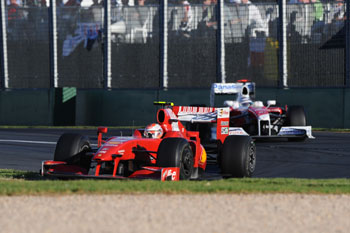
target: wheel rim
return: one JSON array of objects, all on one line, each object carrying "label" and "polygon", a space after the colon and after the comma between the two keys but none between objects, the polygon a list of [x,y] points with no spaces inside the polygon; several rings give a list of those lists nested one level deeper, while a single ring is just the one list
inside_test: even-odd
[{"label": "wheel rim", "polygon": [[91,147],[87,144],[85,144],[80,148],[79,153],[85,151],[89,150],[90,148]]},{"label": "wheel rim", "polygon": [[251,173],[255,170],[256,158],[255,147],[253,143],[252,142],[249,148],[249,170]]},{"label": "wheel rim", "polygon": [[192,169],[193,165],[193,161],[192,156],[190,149],[186,148],[183,153],[182,162],[182,170],[185,177],[189,177],[191,174]]}]

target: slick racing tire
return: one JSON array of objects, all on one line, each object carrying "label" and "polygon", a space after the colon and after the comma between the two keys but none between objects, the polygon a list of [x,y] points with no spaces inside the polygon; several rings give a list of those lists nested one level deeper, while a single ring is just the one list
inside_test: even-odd
[{"label": "slick racing tire", "polygon": [[89,142],[87,138],[79,134],[65,133],[59,139],[56,145],[54,156],[54,161],[63,161],[69,164],[80,165],[88,170],[90,166],[91,158],[84,155],[86,152],[91,151],[91,147]]},{"label": "slick racing tire", "polygon": [[[287,126],[306,126],[306,118],[304,108],[301,106],[290,106],[287,111]],[[305,137],[301,138],[289,138],[288,141],[295,142],[301,142],[305,140],[307,138]]]},{"label": "slick racing tire", "polygon": [[218,162],[220,167],[222,176],[225,178],[229,178],[234,177],[238,178],[247,177],[251,177],[255,169],[256,163],[256,149],[255,144],[250,136],[243,136],[231,135],[226,138],[222,147],[220,158]]},{"label": "slick racing tire", "polygon": [[301,106],[290,106],[287,111],[287,126],[306,126],[306,118],[304,108]]},{"label": "slick racing tire", "polygon": [[180,180],[188,180],[191,176],[194,169],[193,167],[194,163],[193,153],[190,145],[186,139],[180,138],[165,138],[160,144],[158,149],[157,162],[157,166],[162,167],[180,167]]}]

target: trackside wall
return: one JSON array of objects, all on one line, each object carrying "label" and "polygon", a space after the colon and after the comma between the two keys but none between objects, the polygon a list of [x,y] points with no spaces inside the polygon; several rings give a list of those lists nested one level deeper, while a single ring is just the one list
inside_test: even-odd
[{"label": "trackside wall", "polygon": [[54,92],[50,90],[7,90],[5,91],[0,91],[0,125],[53,125],[53,97]]},{"label": "trackside wall", "polygon": [[81,90],[77,92],[76,115],[76,125],[87,125],[116,126],[120,125],[135,126],[139,126],[144,125],[151,121],[155,121],[155,115],[154,113],[156,109],[153,103],[157,98],[157,91],[153,90],[114,90],[110,91],[98,90]]},{"label": "trackside wall", "polygon": [[[257,99],[265,101],[272,98],[275,98],[278,104],[285,105],[303,105],[305,109],[307,117],[307,124],[311,125],[314,127],[337,128],[350,128],[350,95],[350,91],[342,88],[335,88],[333,89],[261,89],[257,89]],[[349,112],[347,115],[344,113]]]},{"label": "trackside wall", "polygon": [[[201,104],[209,105],[209,89],[173,89],[164,91],[150,90],[112,90],[108,91],[100,90],[75,90],[68,90],[71,96],[68,100],[62,93],[64,93],[63,89],[39,90],[8,90],[0,92],[0,125],[93,125],[98,126],[102,125],[109,126],[141,126],[156,120],[155,115],[158,108],[153,105],[153,101],[158,100],[171,101],[178,105]],[[306,111],[308,123],[314,127],[337,128],[350,128],[350,90],[343,88],[292,89],[257,88],[256,93],[256,99],[261,100],[265,102],[270,99],[275,99],[279,105],[303,105]],[[221,96],[218,103],[222,102],[227,97]]]},{"label": "trackside wall", "polygon": [[[153,104],[153,100],[158,100],[171,101],[178,105],[203,104],[209,105],[209,89],[172,89],[158,92],[150,90],[146,91],[142,90],[124,90],[104,91],[100,90],[92,91],[78,91],[77,100],[77,114],[76,125],[144,125],[155,120],[155,114],[157,109]],[[350,128],[350,91],[342,88],[326,89],[288,89],[260,88],[256,90],[256,99],[266,102],[267,100],[274,99],[282,106],[286,105],[303,105],[306,111],[308,123],[314,127],[337,128]],[[221,96],[219,101],[225,99],[226,97]]]}]

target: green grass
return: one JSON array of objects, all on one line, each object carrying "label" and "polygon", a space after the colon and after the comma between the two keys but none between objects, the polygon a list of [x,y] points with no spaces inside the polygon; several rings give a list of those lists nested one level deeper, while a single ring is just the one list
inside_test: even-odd
[{"label": "green grass", "polygon": [[313,131],[320,131],[335,132],[348,132],[346,133],[350,132],[350,129],[334,128],[312,128]]},{"label": "green grass", "polygon": [[303,179],[275,178],[271,179],[261,178],[229,179],[212,181],[190,181],[168,182],[163,182],[155,180],[67,180],[69,181],[46,179],[42,178],[39,174],[31,172],[12,170],[0,170],[0,195],[41,195],[64,194],[161,194],[201,194],[224,193],[292,193],[315,194],[350,194],[350,179]]}]

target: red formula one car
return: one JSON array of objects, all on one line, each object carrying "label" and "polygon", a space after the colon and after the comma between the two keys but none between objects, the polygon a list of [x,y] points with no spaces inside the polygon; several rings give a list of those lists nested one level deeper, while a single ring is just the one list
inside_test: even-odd
[{"label": "red formula one car", "polygon": [[[250,177],[254,172],[256,160],[255,144],[250,136],[229,135],[229,108],[174,106],[170,103],[162,102],[163,107],[157,111],[157,123],[150,124],[143,130],[135,130],[132,136],[124,137],[111,137],[106,140],[102,140],[102,135],[107,133],[107,128],[98,128],[98,144],[96,149],[92,149],[88,139],[80,134],[62,134],[57,143],[53,161],[42,161],[42,176],[53,176],[63,178],[117,178],[121,179],[130,178],[151,178],[164,180],[195,179],[200,178],[200,174],[205,170],[208,162],[218,163],[223,177]],[[198,132],[186,130],[182,122],[195,123],[216,123],[217,127],[216,134],[217,142],[206,148],[202,145]]]},{"label": "red formula one car", "polygon": [[[303,106],[294,106],[276,107],[276,100],[269,100],[265,107],[262,101],[255,101],[255,84],[247,80],[240,80],[236,83],[213,83],[211,90],[210,102],[211,106],[215,106],[215,96],[220,95],[235,95],[236,99],[225,100],[223,105],[230,108],[230,135],[240,134],[241,135],[250,135],[254,138],[259,139],[282,138],[287,138],[292,141],[302,141],[308,138],[314,138],[312,135],[311,126],[306,126],[306,118]],[[211,136],[215,139],[215,134]]]}]

